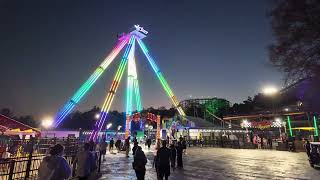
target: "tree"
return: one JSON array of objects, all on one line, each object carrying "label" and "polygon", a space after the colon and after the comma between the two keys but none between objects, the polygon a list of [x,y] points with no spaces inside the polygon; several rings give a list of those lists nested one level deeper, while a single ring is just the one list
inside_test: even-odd
[{"label": "tree", "polygon": [[0,110],[0,114],[1,114],[8,117],[12,117],[13,116],[13,112],[8,108],[4,108]]},{"label": "tree", "polygon": [[269,59],[275,66],[285,73],[286,84],[292,83],[304,78],[311,77],[320,77],[320,4],[320,0],[277,0],[275,6],[270,13],[273,32],[275,36],[275,42],[269,46]]},{"label": "tree", "polygon": [[34,119],[31,115],[27,115],[25,116],[21,116],[17,118],[12,118],[24,124],[28,125],[32,127],[39,127],[39,122]]}]

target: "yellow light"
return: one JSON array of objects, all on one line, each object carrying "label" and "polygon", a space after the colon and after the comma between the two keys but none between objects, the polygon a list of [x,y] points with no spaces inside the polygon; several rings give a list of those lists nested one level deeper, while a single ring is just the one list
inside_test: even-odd
[{"label": "yellow light", "polygon": [[292,130],[306,130],[311,131],[315,129],[314,127],[298,127],[296,128],[292,128]]},{"label": "yellow light", "polygon": [[41,125],[45,128],[50,128],[53,124],[53,118],[51,117],[47,117],[43,119],[41,123]]},{"label": "yellow light", "polygon": [[269,95],[273,95],[277,93],[278,91],[278,89],[274,86],[267,86],[265,87],[264,87],[262,91],[264,93],[262,94]]}]

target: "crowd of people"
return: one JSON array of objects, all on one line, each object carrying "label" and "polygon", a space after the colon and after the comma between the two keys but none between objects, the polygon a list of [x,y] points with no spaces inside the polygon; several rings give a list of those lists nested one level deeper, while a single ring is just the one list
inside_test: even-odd
[{"label": "crowd of people", "polygon": [[[155,168],[158,179],[162,179],[161,180],[165,179],[167,180],[170,175],[170,171],[172,168],[173,172],[176,168],[183,168],[183,164],[182,155],[185,148],[182,144],[182,141],[178,141],[177,145],[173,142],[171,143],[170,144],[168,140],[162,140],[162,142],[161,143],[159,139],[156,144],[154,154],[153,167]],[[133,167],[136,173],[137,179],[139,180],[143,180],[146,172],[146,170],[145,166],[147,162],[146,157],[143,151],[142,150],[141,146],[139,146],[137,141],[134,141],[134,145],[132,149],[133,154],[134,158]],[[149,148],[151,147],[147,141],[148,147]],[[177,161],[177,166],[176,164]]]},{"label": "crowd of people", "polygon": [[257,135],[258,136],[254,136],[252,139],[252,143],[256,146],[257,149],[272,149],[272,140],[271,138],[267,138],[261,137]]},{"label": "crowd of people", "polygon": [[[130,137],[124,141],[123,146],[121,140],[117,140],[116,142],[112,139],[107,143],[105,138],[101,140],[101,142],[97,144],[92,141],[83,144],[70,165],[63,156],[64,152],[64,146],[57,144],[50,148],[48,155],[44,158],[39,167],[39,180],[60,180],[69,179],[72,175],[72,169],[76,169],[75,175],[80,180],[85,180],[90,179],[97,174],[96,171],[98,166],[97,162],[98,162],[97,150],[99,150],[101,156],[101,160],[106,161],[106,154],[108,147],[111,155],[113,152],[113,146],[115,145],[118,152],[122,150],[125,151],[126,157],[130,157],[129,153],[131,149],[133,160],[132,167],[134,170],[138,180],[142,180],[145,178],[147,159],[142,147],[139,144],[136,138],[133,138],[133,147],[130,149]],[[181,137],[178,142],[165,140],[157,140],[154,150],[153,166],[159,179],[169,179],[171,168],[173,171],[177,168],[183,168],[183,163],[182,156],[186,148],[183,138]],[[150,151],[152,142],[151,139],[146,139],[145,145]]]},{"label": "crowd of people", "polygon": [[[61,144],[57,144],[50,148],[49,154],[44,158],[39,167],[39,180],[62,180],[69,179],[71,176],[72,170],[66,159],[63,156],[64,152],[64,148]],[[76,155],[74,160],[71,166],[76,166],[77,172],[76,170],[76,175],[79,180],[87,180],[93,173],[97,168],[97,155],[95,152],[95,148],[94,143],[85,143],[80,151]]]}]

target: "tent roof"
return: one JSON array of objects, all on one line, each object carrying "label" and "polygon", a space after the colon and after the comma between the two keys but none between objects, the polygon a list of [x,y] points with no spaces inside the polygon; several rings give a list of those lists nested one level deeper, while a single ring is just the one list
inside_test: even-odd
[{"label": "tent roof", "polygon": [[30,130],[30,128],[33,132],[34,131],[38,133],[40,133],[40,131],[35,128],[32,127],[15,120],[6,116],[0,114],[0,129],[1,131],[4,130],[20,129],[22,131]]}]

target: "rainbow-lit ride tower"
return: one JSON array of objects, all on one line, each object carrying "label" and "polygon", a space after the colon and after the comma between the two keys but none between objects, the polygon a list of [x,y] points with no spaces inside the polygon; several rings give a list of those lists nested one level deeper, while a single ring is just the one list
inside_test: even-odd
[{"label": "rainbow-lit ride tower", "polygon": [[56,116],[54,126],[58,127],[65,118],[74,108],[90,89],[119,53],[126,46],[121,62],[117,70],[113,81],[102,106],[99,119],[96,123],[94,128],[90,136],[90,140],[96,140],[99,133],[105,125],[105,121],[113,101],[114,96],[118,88],[126,67],[128,66],[126,100],[126,139],[130,134],[131,123],[129,118],[132,114],[133,110],[133,102],[135,99],[136,109],[139,113],[142,109],[142,105],[140,95],[139,84],[135,60],[135,50],[136,42],[139,45],[159,80],[163,88],[180,115],[185,116],[183,109],[179,106],[179,102],[170,87],[154,60],[145,44],[143,43],[142,39],[146,37],[148,33],[144,28],[138,25],[134,25],[135,30],[129,33],[122,35],[118,40],[118,42],[111,52],[93,73],[82,85],[65,105],[59,111]]}]

